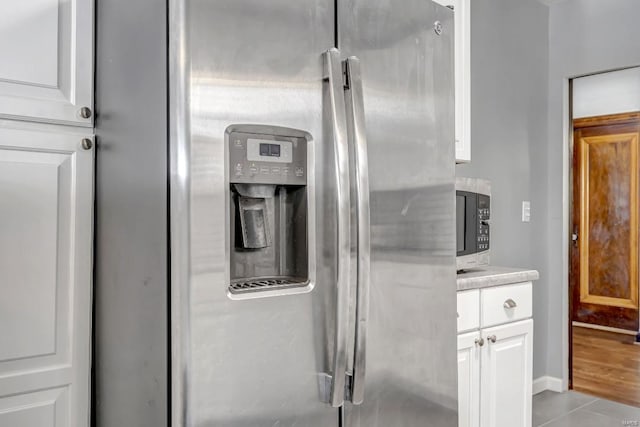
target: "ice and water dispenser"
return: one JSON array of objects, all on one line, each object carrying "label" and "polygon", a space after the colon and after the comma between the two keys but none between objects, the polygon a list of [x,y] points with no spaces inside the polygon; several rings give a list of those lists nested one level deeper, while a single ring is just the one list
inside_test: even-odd
[{"label": "ice and water dispenser", "polygon": [[266,291],[273,291],[308,285],[308,228],[307,151],[308,133],[291,129],[245,125],[232,127],[227,132],[227,142],[229,194],[227,198],[230,224],[228,231],[230,274],[229,293],[234,294],[245,294]]}]

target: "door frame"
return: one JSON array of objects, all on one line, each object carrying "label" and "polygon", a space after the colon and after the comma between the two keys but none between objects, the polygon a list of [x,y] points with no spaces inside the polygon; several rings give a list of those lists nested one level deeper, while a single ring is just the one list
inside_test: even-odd
[{"label": "door frame", "polygon": [[[617,71],[632,68],[636,68],[640,65],[633,65],[614,69],[595,71],[573,76],[567,76],[562,78],[562,106],[563,148],[562,169],[562,248],[562,281],[561,285],[562,291],[562,356],[563,360],[562,371],[562,382],[561,391],[572,389],[573,359],[572,345],[573,341],[572,324],[572,289],[570,285],[570,256],[572,249],[572,239],[571,241],[573,206],[573,151],[574,147],[573,130],[573,94],[572,81],[577,78]],[[636,336],[640,337],[640,330]]]}]

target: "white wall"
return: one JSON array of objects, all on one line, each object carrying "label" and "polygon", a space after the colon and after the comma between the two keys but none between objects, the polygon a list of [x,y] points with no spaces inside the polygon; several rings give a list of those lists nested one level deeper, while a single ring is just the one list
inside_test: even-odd
[{"label": "white wall", "polygon": [[547,308],[548,325],[546,346],[547,354],[547,374],[558,378],[567,374],[568,304],[568,271],[566,267],[568,260],[568,181],[563,169],[568,166],[568,78],[640,65],[640,26],[637,21],[640,16],[640,0],[568,0],[551,5],[549,11],[549,42],[548,139],[546,144],[530,148],[543,154],[540,179],[533,183],[533,192],[543,195],[546,212],[543,227],[545,234],[539,237],[543,243],[540,248],[544,256],[540,263],[541,279],[539,285],[548,291]]},{"label": "white wall", "polygon": [[573,80],[573,90],[572,117],[577,118],[589,117],[629,112],[640,111],[640,68],[631,68],[622,70],[585,76]]},{"label": "white wall", "polygon": [[[486,178],[492,182],[492,264],[497,265],[532,268],[539,268],[538,254],[544,251],[540,237],[543,233],[544,211],[540,192],[536,193],[534,184],[545,176],[541,170],[546,162],[543,153],[536,149],[546,144],[547,132],[548,7],[532,0],[471,0],[471,105],[472,113],[471,128],[472,160],[470,164],[458,165],[455,170],[458,176]],[[546,373],[547,333],[548,329],[546,320],[547,288],[536,284],[534,288],[534,378]],[[521,222],[521,204],[523,200],[531,201],[532,218],[530,223]]]}]

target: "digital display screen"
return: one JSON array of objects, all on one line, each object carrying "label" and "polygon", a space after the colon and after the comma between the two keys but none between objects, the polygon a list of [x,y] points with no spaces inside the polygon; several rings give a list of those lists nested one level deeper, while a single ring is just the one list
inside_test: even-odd
[{"label": "digital display screen", "polygon": [[260,156],[275,157],[280,157],[281,153],[281,146],[278,144],[259,143],[259,152]]}]

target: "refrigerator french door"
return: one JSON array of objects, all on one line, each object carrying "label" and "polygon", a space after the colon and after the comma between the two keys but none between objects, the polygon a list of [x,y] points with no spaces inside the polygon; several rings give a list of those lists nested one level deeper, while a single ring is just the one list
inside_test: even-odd
[{"label": "refrigerator french door", "polygon": [[452,12],[425,0],[396,3],[390,1],[278,0],[170,0],[170,91],[172,426],[456,426],[455,282]]},{"label": "refrigerator french door", "polygon": [[[343,58],[358,57],[364,116],[363,126],[368,148],[368,168],[370,199],[370,271],[368,317],[357,319],[356,334],[366,327],[366,340],[362,389],[356,388],[357,401],[345,403],[345,427],[395,426],[457,426],[456,308],[455,289],[455,261],[451,255],[455,239],[453,183],[454,170],[453,37],[453,16],[450,10],[430,1],[414,0],[338,0],[338,46]],[[354,379],[358,378],[358,363],[354,363]]]}]

